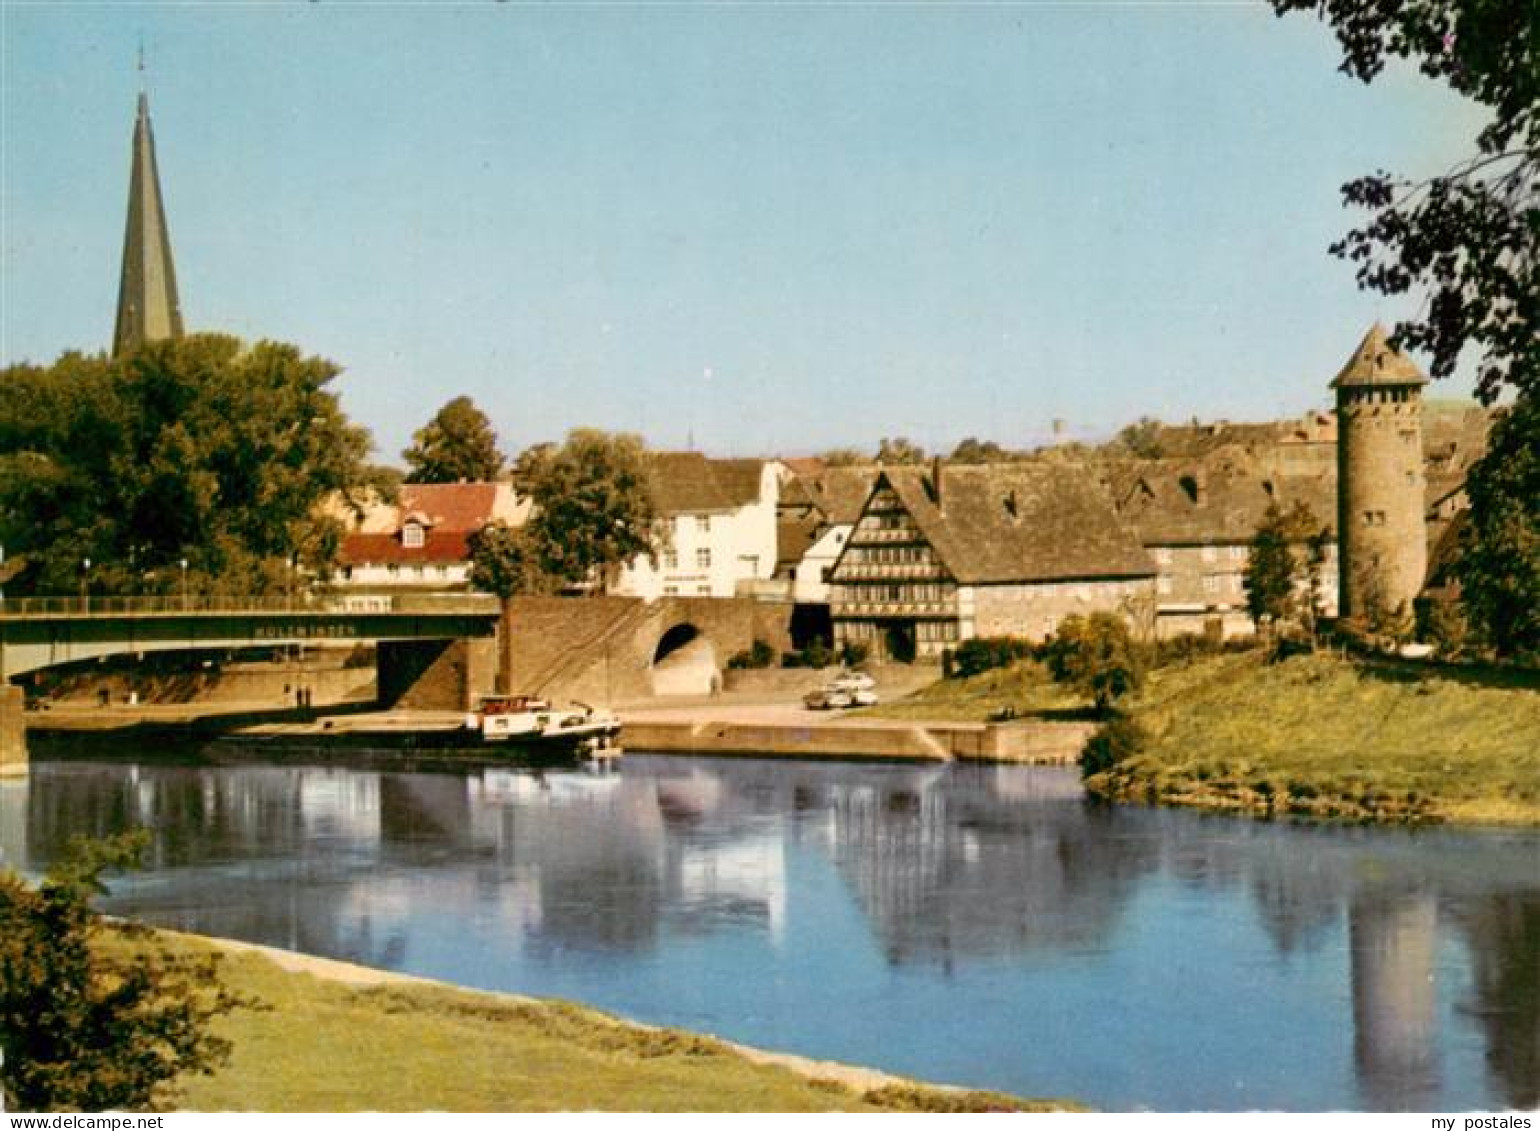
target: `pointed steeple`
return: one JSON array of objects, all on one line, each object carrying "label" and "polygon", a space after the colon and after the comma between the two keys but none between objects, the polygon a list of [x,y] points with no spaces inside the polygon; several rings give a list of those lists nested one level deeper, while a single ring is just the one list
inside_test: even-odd
[{"label": "pointed steeple", "polygon": [[1427,379],[1411,359],[1391,346],[1383,325],[1376,321],[1366,334],[1353,354],[1331,384],[1332,388],[1390,385],[1394,386],[1427,384]]},{"label": "pointed steeple", "polygon": [[132,163],[121,279],[113,346],[113,356],[121,355],[148,341],[182,337],[183,327],[169,236],[162,199],[146,94],[141,90],[133,138]]}]

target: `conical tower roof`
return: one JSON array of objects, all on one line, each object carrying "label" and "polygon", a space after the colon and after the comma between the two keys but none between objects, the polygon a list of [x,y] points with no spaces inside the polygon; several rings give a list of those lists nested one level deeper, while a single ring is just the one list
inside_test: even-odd
[{"label": "conical tower roof", "polygon": [[133,141],[131,175],[119,297],[113,345],[113,356],[124,354],[148,341],[182,337],[183,327],[173,262],[158,173],[147,96],[140,92]]},{"label": "conical tower roof", "polygon": [[1371,386],[1402,386],[1427,384],[1427,379],[1411,359],[1391,346],[1382,325],[1377,321],[1369,330],[1349,360],[1331,384],[1331,388]]}]

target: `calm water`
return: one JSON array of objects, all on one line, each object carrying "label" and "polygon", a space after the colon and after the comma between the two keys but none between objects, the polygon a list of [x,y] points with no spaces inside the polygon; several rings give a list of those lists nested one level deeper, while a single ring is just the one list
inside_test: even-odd
[{"label": "calm water", "polygon": [[581,1000],[634,1018],[942,1081],[1080,1099],[1105,1109],[1462,1109],[1536,1105],[1540,1088],[1540,836],[1287,827],[1157,811],[1110,811],[1085,804],[1072,772],[981,766],[924,767],[631,757],[611,775],[490,769],[388,774],[335,768],[60,761],[35,763],[30,782],[0,784],[0,855],[29,871],[46,866],[68,836],[145,825],[156,831],[151,868],[115,884],[110,907],[163,925],[266,943],[482,987]]}]

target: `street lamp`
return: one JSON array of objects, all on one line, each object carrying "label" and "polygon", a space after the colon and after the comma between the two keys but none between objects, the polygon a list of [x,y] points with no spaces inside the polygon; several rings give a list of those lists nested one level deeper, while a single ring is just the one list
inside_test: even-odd
[{"label": "street lamp", "polygon": [[81,584],[81,599],[84,606],[88,603],[88,578],[92,563],[90,557],[82,558]]},{"label": "street lamp", "polygon": [[181,574],[181,588],[182,608],[185,612],[188,607],[188,561],[185,557],[180,559],[179,563]]}]

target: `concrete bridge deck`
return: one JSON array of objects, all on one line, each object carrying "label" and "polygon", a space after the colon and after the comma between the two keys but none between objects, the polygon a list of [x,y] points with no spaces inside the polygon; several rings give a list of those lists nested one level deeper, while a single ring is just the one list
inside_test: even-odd
[{"label": "concrete bridge deck", "polygon": [[43,597],[0,600],[0,680],[42,668],[118,654],[152,651],[233,648],[311,643],[354,643],[400,640],[488,637],[494,634],[501,606],[495,597],[461,594],[339,596],[304,594],[291,597]]}]

